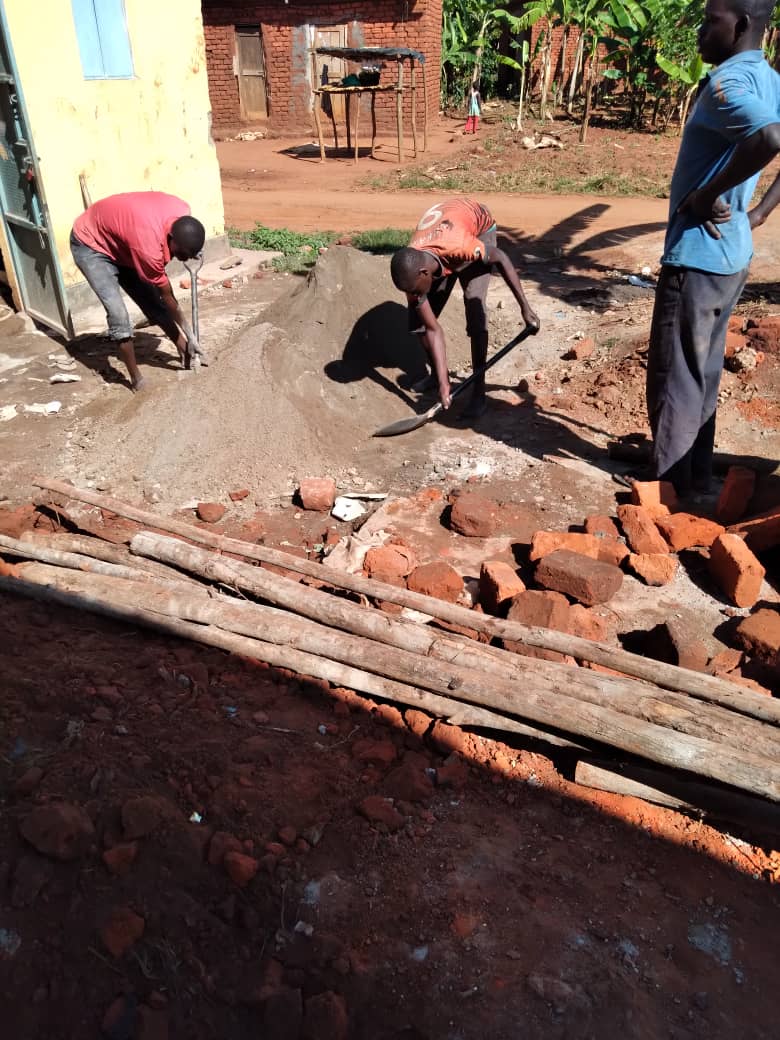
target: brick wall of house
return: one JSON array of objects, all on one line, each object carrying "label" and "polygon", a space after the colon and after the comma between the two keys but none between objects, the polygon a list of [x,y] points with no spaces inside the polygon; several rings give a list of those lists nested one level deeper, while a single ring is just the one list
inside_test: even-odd
[{"label": "brick wall of house", "polygon": [[[438,112],[439,100],[442,0],[292,0],[288,3],[268,0],[202,0],[209,85],[214,127],[221,128],[237,126],[241,120],[237,77],[233,73],[236,25],[260,25],[264,47],[270,126],[279,131],[309,131],[313,124],[311,109],[310,55],[307,48],[306,25],[348,25],[348,46],[402,46],[421,51],[426,56],[425,75],[429,119]],[[395,94],[390,92],[377,95],[377,117],[380,130],[394,126]],[[417,68],[417,99],[418,127],[422,124],[423,107],[422,74]],[[395,82],[396,63],[389,62],[382,75],[382,83]],[[408,92],[405,98],[406,118],[410,114],[411,99]],[[405,79],[408,85],[409,64],[405,62]],[[363,105],[366,113],[369,105],[364,97]]]}]

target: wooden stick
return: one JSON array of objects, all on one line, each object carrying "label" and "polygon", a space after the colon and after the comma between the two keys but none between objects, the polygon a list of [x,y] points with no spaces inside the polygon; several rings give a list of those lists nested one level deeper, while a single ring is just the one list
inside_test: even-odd
[{"label": "wooden stick", "polygon": [[325,150],[322,125],[320,110],[321,108],[321,96],[318,92],[314,92],[314,111],[315,123],[317,131],[320,153],[320,161],[325,162]]},{"label": "wooden stick", "polygon": [[359,129],[362,100],[362,92],[358,91],[356,95],[356,108],[354,134],[354,163],[357,164],[359,159]]},{"label": "wooden stick", "polygon": [[382,699],[423,710],[454,725],[475,727],[513,734],[557,747],[584,752],[586,747],[563,736],[536,729],[515,719],[374,674],[327,658],[224,630],[216,626],[187,621],[128,604],[66,590],[53,585],[33,583],[27,580],[0,576],[0,590],[72,609],[80,609],[114,620],[141,625],[162,633],[188,639],[296,672],[302,676],[311,676]]},{"label": "wooden stick", "polygon": [[39,561],[56,566],[123,579],[153,582],[168,586],[174,584],[186,585],[191,590],[193,585],[184,577],[180,583],[175,583],[172,579],[131,567],[107,562],[84,555],[63,551],[29,541],[23,541],[0,535],[0,552],[25,559]]},{"label": "wooden stick", "polygon": [[712,817],[765,833],[780,834],[780,813],[777,806],[754,797],[657,770],[632,764],[617,768],[610,764],[582,760],[577,763],[575,770],[575,782],[584,786],[614,794],[633,797],[669,808],[691,812],[703,812]]},{"label": "wooden stick", "polygon": [[400,165],[403,160],[403,82],[404,74],[403,59],[398,61],[398,70],[396,92],[396,109],[397,131],[398,161]]},{"label": "wooden stick", "polygon": [[423,90],[423,101],[424,105],[423,120],[423,152],[427,151],[428,109],[427,80],[427,63],[423,62],[421,67]]},{"label": "wooden stick", "polygon": [[416,94],[415,71],[415,62],[414,58],[410,58],[410,82],[411,104],[411,123],[413,147],[413,157],[417,159],[417,142],[416,119]]},{"label": "wooden stick", "polygon": [[82,555],[106,562],[130,567],[173,580],[193,583],[196,587],[199,583],[183,572],[177,571],[155,560],[132,555],[126,546],[102,541],[97,537],[63,532],[52,534],[36,532],[24,532],[19,540],[25,545],[30,544]]},{"label": "wooden stick", "polygon": [[698,702],[689,697],[630,679],[626,680],[559,663],[527,658],[504,650],[436,633],[428,627],[394,619],[381,612],[364,608],[315,589],[307,588],[265,569],[221,557],[164,535],[141,532],[132,539],[131,552],[163,561],[213,581],[251,593],[275,605],[331,627],[424,656],[437,658],[478,672],[521,684],[538,683],[542,675],[555,687],[567,688],[567,696],[613,709],[682,733],[722,742],[729,746],[780,758],[780,731],[718,706]]},{"label": "wooden stick", "polygon": [[448,664],[329,629],[266,607],[272,618],[261,621],[257,606],[230,606],[202,597],[97,575],[71,572],[34,563],[22,565],[22,580],[53,586],[66,591],[89,589],[94,603],[116,602],[120,597],[122,604],[181,616],[183,612],[206,623],[229,623],[231,630],[252,624],[247,632],[266,641],[369,670],[373,673],[445,696],[455,696],[472,704],[510,714],[604,744],[671,768],[686,770],[780,803],[780,762],[760,755],[739,751],[693,736],[683,735],[603,707],[576,701],[540,676],[520,692],[516,683],[480,674],[454,664]]},{"label": "wooden stick", "polygon": [[371,150],[371,157],[375,158],[375,146],[377,130],[376,109],[376,93],[372,91],[371,94],[371,113],[372,127]]},{"label": "wooden stick", "polygon": [[345,113],[347,142],[347,152],[351,151],[352,145],[351,108],[352,95],[349,91],[344,94],[345,100]]},{"label": "wooden stick", "polygon": [[780,725],[780,702],[721,679],[642,657],[624,650],[544,628],[526,626],[469,610],[463,607],[361,576],[331,569],[272,548],[226,537],[184,522],[159,516],[111,497],[56,481],[39,478],[34,485],[66,497],[90,504],[159,530],[163,530],[214,549],[271,564],[315,578],[327,584],[396,604],[497,637],[573,656],[580,660],[591,661],[669,689],[684,692],[701,699],[720,704],[752,717]]}]

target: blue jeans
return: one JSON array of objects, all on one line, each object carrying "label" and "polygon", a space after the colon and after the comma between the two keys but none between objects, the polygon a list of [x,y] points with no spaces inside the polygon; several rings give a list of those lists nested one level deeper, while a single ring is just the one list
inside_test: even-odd
[{"label": "blue jeans", "polygon": [[125,341],[133,337],[133,328],[122,294],[121,289],[133,300],[151,324],[156,325],[174,342],[179,338],[179,331],[163,301],[158,287],[142,279],[134,269],[119,265],[114,260],[83,243],[71,231],[70,244],[72,256],[77,266],[103,305],[107,316],[109,337],[114,341]]}]

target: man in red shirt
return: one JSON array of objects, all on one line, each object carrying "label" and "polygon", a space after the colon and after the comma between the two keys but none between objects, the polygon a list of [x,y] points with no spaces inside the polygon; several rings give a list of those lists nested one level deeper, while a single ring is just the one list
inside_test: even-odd
[{"label": "man in red shirt", "polygon": [[[463,288],[467,332],[471,343],[472,365],[475,372],[483,367],[487,359],[488,331],[486,297],[492,267],[496,266],[520,306],[524,323],[538,331],[539,319],[528,303],[517,275],[506,253],[496,246],[496,223],[485,206],[473,199],[455,198],[431,207],[423,216],[408,246],[395,253],[391,262],[391,275],[396,288],[406,293],[409,307],[409,330],[421,336],[438,382],[440,400],[445,408],[449,407],[451,396],[446,354],[445,336],[438,319],[457,280]],[[487,407],[484,375],[475,381],[472,398],[463,416],[476,419]]]},{"label": "man in red shirt", "polygon": [[133,390],[142,390],[145,381],[137,366],[133,342],[133,329],[120,289],[126,292],[152,324],[158,325],[176,346],[184,367],[189,368],[195,354],[205,363],[200,347],[175,298],[165,268],[173,257],[183,261],[196,257],[203,249],[205,234],[204,226],[190,215],[190,207],[179,198],[160,192],[135,192],[110,196],[93,204],[74,223],[70,241],[72,257],[106,310],[110,338],[118,343],[120,355],[127,367]]}]

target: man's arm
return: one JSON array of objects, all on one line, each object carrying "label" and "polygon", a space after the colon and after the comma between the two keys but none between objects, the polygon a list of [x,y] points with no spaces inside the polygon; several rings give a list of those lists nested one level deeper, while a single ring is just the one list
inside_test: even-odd
[{"label": "man's arm", "polygon": [[764,168],[780,151],[780,123],[772,123],[757,131],[738,145],[726,166],[707,184],[689,194],[678,209],[678,213],[689,210],[702,221],[707,232],[715,239],[722,237],[716,226],[731,219],[731,209],[720,197],[723,193],[740,184]]},{"label": "man's arm", "polygon": [[484,263],[497,266],[505,282],[512,292],[520,307],[526,326],[532,327],[538,331],[540,324],[539,318],[533,310],[528,302],[514,268],[506,253],[498,247],[493,247],[488,250]]},{"label": "man's arm", "polygon": [[428,354],[439,384],[439,394],[442,405],[446,410],[451,402],[451,395],[446,354],[446,342],[443,330],[436,317],[427,298],[421,301],[407,294],[409,305],[414,308],[424,326],[424,330],[421,334],[423,345]]},{"label": "man's arm", "polygon": [[774,181],[761,200],[748,214],[751,229],[761,226],[780,201],[780,173]]}]

